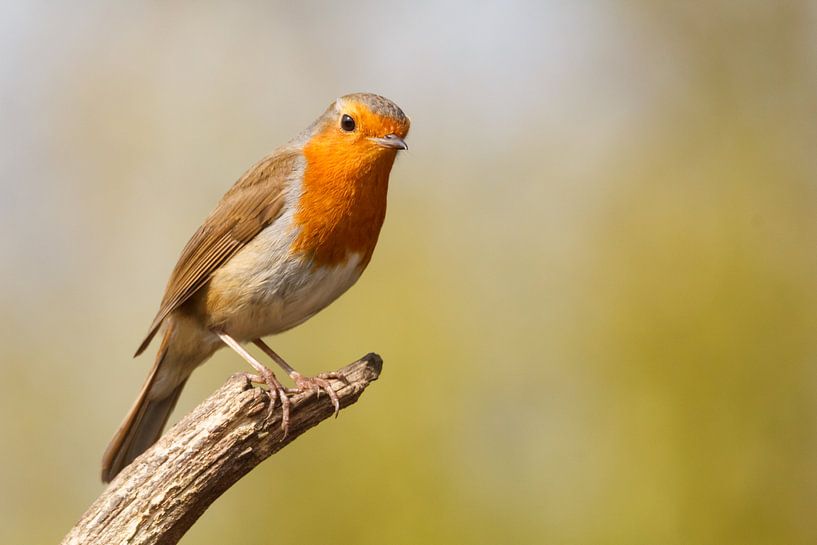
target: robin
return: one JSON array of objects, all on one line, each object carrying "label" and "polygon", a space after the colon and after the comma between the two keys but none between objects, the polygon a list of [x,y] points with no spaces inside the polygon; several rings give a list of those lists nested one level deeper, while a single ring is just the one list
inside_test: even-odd
[{"label": "robin", "polygon": [[169,279],[160,308],[135,356],[141,354],[159,331],[162,339],[153,366],[136,401],[104,453],[101,477],[106,483],[158,439],[190,374],[217,350],[228,345],[259,373],[248,375],[253,382],[267,384],[272,406],[282,405],[282,427],[287,430],[289,414],[287,391],[271,371],[246,351],[241,343],[253,342],[291,377],[299,391],[326,392],[338,413],[338,399],[326,379],[335,375],[302,376],[261,339],[297,326],[330,304],[355,283],[372,257],[386,211],[388,179],[398,151],[408,149],[405,140],[411,122],[398,106],[380,95],[359,93],[340,97],[301,134],[251,167],[227,192],[186,245]]}]

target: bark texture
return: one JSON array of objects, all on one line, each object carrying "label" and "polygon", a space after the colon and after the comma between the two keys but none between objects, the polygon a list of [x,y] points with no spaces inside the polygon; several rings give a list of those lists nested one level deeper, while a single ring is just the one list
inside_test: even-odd
[{"label": "bark texture", "polygon": [[[312,393],[297,394],[291,398],[289,431],[286,437],[281,429],[280,403],[270,415],[269,398],[265,391],[253,387],[243,375],[235,375],[170,430],[154,445],[120,473],[71,530],[61,543],[74,545],[147,544],[175,544],[215,499],[257,465],[308,430],[333,414],[332,404],[325,393],[319,397]],[[370,355],[337,371],[349,381],[329,380],[343,409],[354,403],[369,384],[378,378],[383,362],[375,353]]]}]

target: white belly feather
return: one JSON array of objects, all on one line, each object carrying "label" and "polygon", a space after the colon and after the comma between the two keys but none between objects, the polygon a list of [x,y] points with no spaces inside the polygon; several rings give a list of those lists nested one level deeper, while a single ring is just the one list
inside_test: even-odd
[{"label": "white belly feather", "polygon": [[223,324],[226,332],[241,342],[284,331],[301,323],[328,305],[355,283],[360,275],[360,254],[352,254],[345,263],[329,267],[315,267],[300,255],[292,255],[289,250],[298,233],[294,227],[294,207],[288,207],[284,214],[262,231],[215,273],[211,281],[211,290],[231,302],[221,316],[213,316],[214,320]]}]

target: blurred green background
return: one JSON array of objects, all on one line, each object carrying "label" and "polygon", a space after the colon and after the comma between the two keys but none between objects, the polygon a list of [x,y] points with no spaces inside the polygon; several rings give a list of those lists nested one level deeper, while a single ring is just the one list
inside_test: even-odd
[{"label": "blurred green background", "polygon": [[[304,373],[334,369],[371,350],[385,357],[384,376],[358,404],[266,462],[212,506],[181,543],[416,544],[812,544],[817,542],[817,139],[817,4],[810,2],[379,2],[340,3],[3,3],[0,7],[0,447],[0,543],[57,543],[102,489],[98,475],[101,452],[135,397],[153,357],[130,358],[156,311],[167,277],[184,243],[220,196],[250,164],[304,128],[337,96],[354,91],[378,92],[399,103],[413,120],[409,152],[401,155],[392,174],[389,214],[372,264],[355,289],[303,326],[270,342]],[[173,419],[179,417],[245,364],[224,350],[192,377]]]}]

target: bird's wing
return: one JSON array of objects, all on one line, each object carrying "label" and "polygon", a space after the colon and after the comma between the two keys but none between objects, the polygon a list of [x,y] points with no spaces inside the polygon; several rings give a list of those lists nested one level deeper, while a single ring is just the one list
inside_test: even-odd
[{"label": "bird's wing", "polygon": [[146,336],[135,355],[144,351],[166,317],[178,308],[209,281],[213,273],[250,241],[264,228],[274,222],[281,214],[284,203],[284,190],[286,180],[297,166],[299,159],[298,153],[293,151],[283,151],[272,154],[249,169],[224,196],[184,248],[168,282],[160,308]]}]

